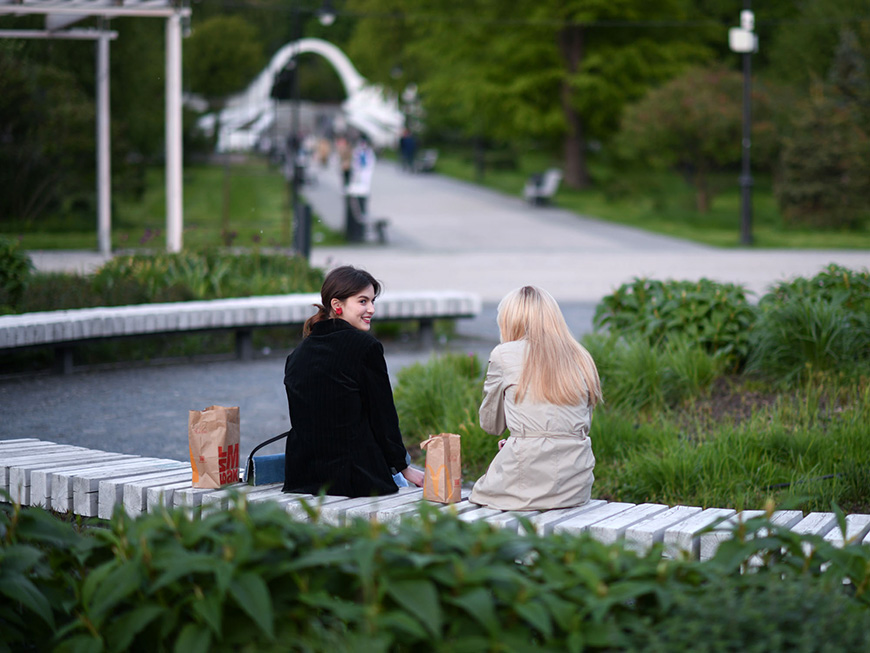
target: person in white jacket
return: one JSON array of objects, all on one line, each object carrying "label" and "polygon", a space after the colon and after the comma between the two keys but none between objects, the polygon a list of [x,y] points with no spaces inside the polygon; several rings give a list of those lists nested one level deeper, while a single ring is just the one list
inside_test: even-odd
[{"label": "person in white jacket", "polygon": [[351,200],[356,219],[361,222],[366,223],[368,198],[371,192],[372,179],[376,162],[376,155],[366,137],[361,135],[352,153],[350,177],[347,188],[347,194]]},{"label": "person in white jacket", "polygon": [[508,428],[511,436],[499,442],[499,450],[485,474],[475,483],[470,498],[473,503],[501,510],[543,510],[579,506],[589,501],[594,478],[593,469],[595,464],[590,433],[593,408],[602,398],[599,376],[591,355],[571,334],[557,303],[548,292],[533,286],[524,286],[508,294],[499,304],[498,319],[501,343],[491,352],[484,387],[484,398],[479,410],[481,428],[494,435],[502,435]]}]

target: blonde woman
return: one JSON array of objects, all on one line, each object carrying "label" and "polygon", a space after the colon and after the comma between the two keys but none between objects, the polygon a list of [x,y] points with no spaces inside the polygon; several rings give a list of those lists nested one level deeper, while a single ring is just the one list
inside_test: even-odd
[{"label": "blonde woman", "polygon": [[589,435],[593,408],[602,398],[599,376],[591,355],[572,336],[557,303],[548,292],[533,286],[524,286],[508,294],[499,304],[498,319],[501,343],[491,352],[484,387],[484,398],[479,410],[481,428],[495,436],[509,429],[510,437],[499,442],[499,450],[485,474],[475,483],[470,499],[474,503],[501,510],[541,510],[579,506],[589,501],[595,460]]}]

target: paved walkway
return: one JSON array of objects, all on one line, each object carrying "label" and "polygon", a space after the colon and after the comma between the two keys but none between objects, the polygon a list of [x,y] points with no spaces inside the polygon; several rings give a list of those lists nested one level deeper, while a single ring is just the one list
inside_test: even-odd
[{"label": "paved walkway", "polygon": [[[374,176],[371,214],[390,219],[390,244],[335,248],[313,247],[312,263],[321,266],[349,263],[367,268],[391,290],[456,289],[479,293],[484,299],[484,313],[476,320],[458,322],[460,338],[452,347],[484,356],[498,340],[494,306],[507,291],[526,283],[540,284],[559,300],[571,328],[578,336],[590,330],[593,308],[602,296],[637,276],[686,279],[708,278],[741,283],[760,294],[774,281],[800,275],[812,276],[831,261],[855,268],[870,267],[870,251],[720,250],[582,217],[556,208],[534,208],[521,200],[436,175],[408,175],[389,162],[380,162]],[[284,351],[250,362],[229,361],[82,372],[71,377],[46,376],[0,382],[0,438],[31,437],[101,449],[184,460],[187,455],[187,411],[217,404],[241,406],[243,458],[254,444],[286,429],[288,421],[282,383]],[[318,183],[307,186],[304,192],[317,213],[335,229],[344,229],[343,203],[337,169],[317,170]],[[92,271],[105,259],[94,252],[32,252],[32,258],[38,269]],[[387,359],[391,373],[430,356],[403,345],[387,345]]]},{"label": "paved walkway", "polygon": [[[375,171],[370,207],[370,215],[389,218],[391,243],[386,247],[375,245],[339,248],[314,248],[311,259],[315,264],[352,263],[365,266],[393,290],[449,288],[477,292],[488,302],[496,302],[510,290],[526,283],[538,284],[551,292],[560,302],[594,302],[635,277],[690,279],[708,278],[745,284],[750,290],[762,294],[772,282],[796,276],[812,276],[828,263],[837,262],[850,267],[870,267],[870,251],[801,251],[752,249],[717,249],[584,217],[554,207],[531,207],[519,197],[512,197],[440,176],[406,174],[390,162],[379,162]],[[306,188],[305,193],[316,212],[333,228],[343,229],[344,221],[338,171],[330,169],[317,172],[318,184]]]}]

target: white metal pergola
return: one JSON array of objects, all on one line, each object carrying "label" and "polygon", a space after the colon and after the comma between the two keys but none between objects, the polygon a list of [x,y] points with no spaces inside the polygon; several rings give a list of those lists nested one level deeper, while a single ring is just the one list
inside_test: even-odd
[{"label": "white metal pergola", "polygon": [[[45,29],[0,29],[0,38],[62,39],[95,40],[97,44],[97,89],[96,93],[97,119],[96,137],[97,147],[98,246],[101,253],[111,253],[111,183],[109,81],[109,42],[117,37],[117,33],[104,28],[105,20],[118,17],[145,17],[166,19],[165,69],[166,109],[166,243],[168,252],[179,252],[182,246],[182,90],[181,57],[182,19],[188,17],[191,11],[184,0],[0,0],[0,16],[44,15]],[[101,18],[98,28],[70,29],[71,25],[92,17]]]}]

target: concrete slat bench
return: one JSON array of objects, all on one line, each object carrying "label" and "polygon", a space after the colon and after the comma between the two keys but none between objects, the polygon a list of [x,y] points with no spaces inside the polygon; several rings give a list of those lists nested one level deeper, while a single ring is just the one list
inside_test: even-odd
[{"label": "concrete slat bench", "polygon": [[[237,356],[242,359],[250,359],[253,353],[252,334],[255,328],[282,326],[301,326],[314,312],[313,305],[321,301],[318,293],[296,294],[199,301],[91,308],[0,316],[0,351],[40,347],[54,347],[59,370],[65,373],[72,371],[74,345],[106,339],[174,333],[231,330],[235,332]],[[446,291],[387,292],[377,299],[376,316],[379,321],[420,321],[421,346],[428,348],[434,347],[434,320],[472,318],[481,312],[481,297],[470,292]]]},{"label": "concrete slat bench", "polygon": [[[413,518],[424,499],[419,488],[402,488],[397,494],[371,498],[356,498],[283,493],[281,482],[254,486],[238,482],[217,490],[192,488],[189,462],[115,454],[68,445],[60,445],[31,438],[0,440],[0,487],[21,504],[44,507],[89,517],[111,518],[118,506],[132,516],[166,507],[184,508],[192,518],[229,508],[235,496],[244,495],[247,502],[270,501],[280,505],[293,520],[308,520],[308,510],[315,510],[323,522],[339,526],[359,517],[391,525]],[[504,512],[471,504],[464,489],[461,502],[450,505],[431,504],[468,522],[480,522],[522,533],[528,525],[541,535],[559,533],[576,534],[585,533],[606,544],[622,541],[626,546],[642,553],[661,542],[668,556],[686,555],[703,560],[712,557],[721,543],[732,536],[732,526],[763,513],[758,510],[737,511],[726,509],[611,502],[595,499],[581,507],[537,512]],[[833,513],[812,512],[806,515],[796,509],[775,512],[770,521],[798,533],[813,533],[838,546],[846,544]],[[870,515],[847,515],[845,541],[870,545]],[[78,463],[70,463],[70,457],[78,458]]]}]

